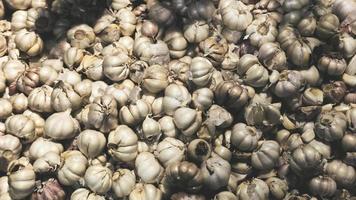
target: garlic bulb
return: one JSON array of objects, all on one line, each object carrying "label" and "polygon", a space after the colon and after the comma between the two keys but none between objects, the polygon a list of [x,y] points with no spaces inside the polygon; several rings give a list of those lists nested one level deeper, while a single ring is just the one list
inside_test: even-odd
[{"label": "garlic bulb", "polygon": [[254,179],[246,181],[245,181],[238,186],[236,194],[238,199],[245,200],[252,199],[250,198],[255,198],[261,200],[265,200],[269,199],[269,190],[268,186],[265,182],[260,179],[254,178]]},{"label": "garlic bulb", "polygon": [[95,56],[91,56],[85,55],[82,60],[78,68],[76,68],[77,73],[78,72],[81,72],[85,74],[87,78],[94,81],[103,79],[104,76],[103,71],[103,60],[101,57]]},{"label": "garlic bulb", "polygon": [[40,68],[34,64],[28,68],[17,78],[16,85],[17,90],[26,94],[27,95],[35,88],[39,86],[40,84],[39,76],[39,72]]},{"label": "garlic bulb", "polygon": [[54,83],[57,79],[59,75],[59,73],[63,68],[63,61],[54,59],[50,59],[43,62],[39,72],[39,78],[41,83],[48,85],[53,85]]},{"label": "garlic bulb", "polygon": [[138,154],[136,159],[135,161],[135,165],[138,177],[140,177],[144,183],[154,183],[159,182],[163,174],[164,170],[164,169],[156,159],[154,155],[152,153],[146,152],[141,152],[143,153]]},{"label": "garlic bulb", "polygon": [[142,78],[143,78],[143,87],[148,90],[148,91],[153,93],[157,93],[165,89],[168,85],[168,71],[166,67],[159,65],[153,65],[149,67],[145,70],[145,71]]},{"label": "garlic bulb", "polygon": [[333,196],[333,195],[336,191],[337,186],[335,181],[332,178],[328,177],[318,176],[320,177],[314,177],[309,183],[309,187],[312,193],[317,195],[324,196]]},{"label": "garlic bulb", "polygon": [[188,161],[184,161],[180,162],[176,162],[168,166],[167,166],[165,175],[162,181],[163,187],[167,187],[168,190],[173,190],[173,191],[177,188],[185,190],[189,192],[196,192],[202,189],[203,185],[203,176],[200,169],[193,163],[187,162]]},{"label": "garlic bulb", "polygon": [[2,68],[5,77],[8,82],[11,83],[15,81],[18,77],[19,76],[23,73],[24,73],[27,67],[28,66],[24,63],[18,60],[10,60],[5,63],[4,64]]},{"label": "garlic bulb", "polygon": [[147,118],[142,122],[142,131],[145,139],[151,142],[154,142],[158,140],[161,135],[161,128],[159,123],[155,120],[149,117],[145,117]]},{"label": "garlic bulb", "polygon": [[53,111],[51,100],[51,96],[53,89],[52,87],[45,85],[42,86],[37,88],[36,88],[30,92],[29,96],[28,97],[28,105],[31,110],[42,113],[45,112],[45,113],[49,113]]},{"label": "garlic bulb", "polygon": [[5,123],[6,129],[6,133],[12,134],[13,135],[19,138],[25,142],[31,142],[35,140],[39,135],[37,134],[39,134],[36,130],[36,126],[34,121],[29,117],[24,115],[25,114],[18,114],[7,118],[6,122]]},{"label": "garlic bulb", "polygon": [[288,191],[288,184],[286,180],[275,177],[270,177],[264,182],[268,185],[270,192],[270,194],[277,199],[282,199],[287,195]]},{"label": "garlic bulb", "polygon": [[37,135],[38,136],[42,136],[44,132],[44,130],[45,120],[38,114],[29,110],[27,110],[23,112],[23,116],[24,115],[28,117],[34,122],[35,126],[35,131]]},{"label": "garlic bulb", "polygon": [[131,161],[135,159],[138,153],[137,151],[138,145],[138,138],[134,131],[127,126],[125,125],[119,125],[116,129],[110,132],[108,137],[108,141],[107,145],[109,154],[115,159],[120,160],[126,162]]},{"label": "garlic bulb", "polygon": [[65,192],[61,186],[56,179],[51,178],[43,182],[38,186],[36,187],[35,191],[32,195],[32,200],[44,200],[51,199],[64,200],[65,198]]},{"label": "garlic bulb", "polygon": [[77,140],[77,144],[79,149],[83,154],[89,158],[94,158],[101,154],[106,144],[106,139],[104,135],[100,132],[93,130],[88,130],[88,129],[83,131],[78,135]]},{"label": "garlic bulb", "polygon": [[0,98],[0,106],[1,110],[0,115],[0,119],[7,119],[11,114],[13,110],[13,107],[11,103],[8,99],[2,98]]},{"label": "garlic bulb", "polygon": [[286,67],[287,62],[287,58],[285,53],[277,43],[268,42],[261,45],[259,50],[259,54],[258,56],[261,61],[268,69],[273,70],[281,71],[285,69]]},{"label": "garlic bulb", "polygon": [[249,8],[242,2],[240,1],[227,0],[223,0],[219,2],[219,9],[221,13],[222,23],[228,28],[232,30],[242,31],[246,29],[248,25],[252,23],[253,17],[251,13]]},{"label": "garlic bulb", "polygon": [[188,44],[187,40],[184,38],[183,33],[178,30],[173,29],[169,29],[165,34],[164,40],[168,45],[168,47],[170,51],[170,56],[173,58],[180,58],[184,56],[186,52],[186,47],[187,49]]},{"label": "garlic bulb", "polygon": [[96,129],[101,131],[102,132],[107,133],[116,128],[118,124],[117,119],[117,105],[116,101],[113,96],[109,95],[103,95],[103,96],[95,98],[95,100],[91,104],[89,108],[88,116],[89,124]]},{"label": "garlic bulb", "polygon": [[251,163],[254,168],[261,170],[265,170],[267,171],[274,168],[277,164],[280,154],[280,147],[278,143],[272,140],[266,140],[257,148],[255,152],[252,153],[251,159]]},{"label": "garlic bulb", "polygon": [[71,68],[70,69],[79,65],[83,58],[84,57],[84,53],[82,49],[75,47],[70,47],[70,48],[66,50],[63,56],[63,60],[67,67]]},{"label": "garlic bulb", "polygon": [[319,45],[320,41],[315,38],[306,38],[303,40],[299,39],[299,33],[294,29],[290,27],[283,27],[283,28],[279,33],[277,39],[280,43],[283,50],[284,49],[290,61],[294,64],[298,66],[308,66],[311,60],[311,55],[315,47]]},{"label": "garlic bulb", "polygon": [[120,107],[121,107],[128,104],[129,100],[131,96],[130,95],[133,90],[135,86],[133,82],[130,80],[125,80],[120,84],[118,84],[116,83],[107,87],[105,91],[105,94],[109,94],[113,96],[117,102],[119,108]]},{"label": "garlic bulb", "polygon": [[113,173],[112,180],[112,189],[117,198],[122,198],[128,196],[134,189],[136,181],[135,173],[134,172],[127,169],[125,169],[121,168],[123,169],[118,169],[117,171]]},{"label": "garlic bulb", "polygon": [[160,40],[155,41],[150,38],[142,36],[135,38],[134,46],[133,51],[136,56],[141,60],[146,62],[150,64],[151,65],[156,65],[156,64],[160,65],[168,63],[170,59],[169,54],[169,49],[166,43]]},{"label": "garlic bulb", "polygon": [[199,43],[199,47],[206,58],[215,66],[219,66],[222,61],[223,63],[223,61],[228,50],[228,44],[226,40],[222,37],[219,35],[215,35],[214,33],[214,35]]},{"label": "garlic bulb", "polygon": [[225,105],[229,108],[234,109],[238,109],[244,106],[248,101],[255,94],[251,94],[251,92],[249,88],[234,81],[221,81],[216,87],[214,91],[215,99],[215,100],[218,105]]},{"label": "garlic bulb", "polygon": [[237,69],[237,73],[241,76],[243,81],[247,84],[253,87],[264,87],[267,83],[269,78],[267,69],[264,68],[259,62],[257,57],[249,54],[246,54],[240,58]]},{"label": "garlic bulb", "polygon": [[274,42],[278,34],[277,25],[276,21],[264,15],[257,17],[247,28],[245,33],[249,35],[249,39],[252,45],[260,47],[264,44],[268,42]]},{"label": "garlic bulb", "polygon": [[339,160],[334,160],[332,161],[327,163],[324,169],[324,170],[326,173],[328,175],[333,179],[335,180],[338,186],[346,186],[346,187],[350,186],[355,182],[356,178],[356,172],[354,168],[353,167],[346,164]]},{"label": "garlic bulb", "polygon": [[86,158],[82,153],[78,151],[73,150],[71,151],[66,151],[61,154],[61,165],[57,173],[57,177],[59,181],[62,185],[68,186],[73,185],[79,181],[84,175],[87,168],[88,162]]},{"label": "garlic bulb", "polygon": [[75,71],[71,70],[69,70],[65,68],[59,75],[58,78],[59,81],[62,81],[71,85],[74,86],[78,83],[81,82],[82,78],[81,80],[81,75]]},{"label": "garlic bulb", "polygon": [[299,71],[287,70],[283,70],[279,75],[279,79],[277,83],[275,85],[274,92],[277,96],[282,97],[289,97],[297,93],[297,92],[303,88],[305,81],[303,76]]},{"label": "garlic bulb", "polygon": [[204,21],[193,21],[193,22],[189,24],[184,27],[184,36],[187,41],[191,43],[198,43],[208,38],[209,34],[209,25]]},{"label": "garlic bulb", "polygon": [[333,141],[338,140],[342,138],[347,127],[347,119],[345,115],[341,112],[336,112],[330,111],[332,112],[325,112],[320,114],[316,120],[315,129],[315,131],[318,137],[327,141]]},{"label": "garlic bulb", "polygon": [[211,155],[211,148],[210,144],[206,141],[202,139],[194,139],[189,143],[187,148],[188,158],[193,161],[199,163],[201,163],[207,160]]},{"label": "garlic bulb", "polygon": [[92,165],[94,166],[89,166],[85,173],[84,178],[85,183],[91,190],[97,194],[104,194],[110,190],[112,183],[112,178],[111,180],[112,175],[112,171],[108,168],[103,166],[97,165]]},{"label": "garlic bulb", "polygon": [[185,152],[185,147],[184,143],[179,140],[169,137],[164,138],[160,143],[159,142],[156,149],[155,154],[164,167],[166,167],[175,162],[183,161]]},{"label": "garlic bulb", "polygon": [[34,161],[33,166],[35,172],[38,173],[42,174],[43,173],[54,172],[58,169],[61,164],[61,156],[57,153],[53,151],[49,151]]},{"label": "garlic bulb", "polygon": [[29,32],[24,29],[22,29],[16,33],[15,42],[16,46],[22,51],[26,53],[27,55],[31,56],[35,56],[41,53],[43,48],[43,42],[40,36],[38,35],[34,32]]},{"label": "garlic bulb", "polygon": [[134,190],[130,193],[129,198],[129,200],[161,200],[162,198],[162,191],[151,184],[146,184],[138,183],[137,185],[136,183]]},{"label": "garlic bulb", "polygon": [[19,138],[16,137],[8,134],[9,135],[1,135],[0,138],[0,157],[2,165],[1,164],[0,170],[2,171],[6,171],[9,163],[14,160],[18,159],[20,156],[21,151],[22,149],[22,145],[19,139]]},{"label": "garlic bulb", "polygon": [[159,124],[160,123],[161,130],[164,135],[168,137],[174,137],[178,135],[179,131],[176,127],[174,123],[174,121],[172,117],[168,116],[165,116],[158,120]]},{"label": "garlic bulb", "polygon": [[144,100],[137,100],[137,101],[121,108],[119,112],[119,116],[120,122],[127,125],[132,126],[136,125],[144,120],[147,115],[151,113],[151,106]]},{"label": "garlic bulb", "polygon": [[90,47],[94,42],[95,38],[95,35],[93,29],[89,26],[85,24],[81,24],[71,28],[67,33],[67,37],[73,47],[77,47],[83,49]]},{"label": "garlic bulb", "polygon": [[211,89],[207,88],[201,88],[199,89],[194,91],[192,95],[192,102],[194,106],[195,107],[202,111],[205,110],[210,109],[208,108],[212,105],[214,97],[214,94]]},{"label": "garlic bulb", "polygon": [[199,128],[202,122],[202,119],[201,112],[189,108],[181,107],[183,108],[179,108],[173,113],[174,122],[177,128],[186,136],[193,136]]},{"label": "garlic bulb", "polygon": [[[67,111],[55,113],[48,117],[45,123],[44,130],[44,134],[47,136],[56,140],[63,140],[72,138],[77,134],[80,132],[80,126],[77,120],[73,118],[70,114],[70,110],[67,110]],[[60,122],[64,125],[58,127],[58,122]]]},{"label": "garlic bulb", "polygon": [[43,156],[47,153],[49,152],[53,152],[59,155],[60,154],[64,151],[62,144],[50,141],[49,139],[46,139],[42,137],[38,138],[31,144],[31,145],[29,149],[29,156],[31,160],[36,160]]},{"label": "garlic bulb", "polygon": [[212,73],[214,69],[213,66],[209,60],[205,58],[201,57],[196,57],[192,59],[190,66],[191,77],[191,81],[198,86],[202,87],[205,86],[211,81],[212,77]]},{"label": "garlic bulb", "polygon": [[17,160],[12,161],[9,165],[8,168],[8,175],[9,193],[12,199],[24,199],[24,198],[32,193],[35,187],[35,182],[36,176],[32,166],[27,158],[23,157],[22,157]]},{"label": "garlic bulb", "polygon": [[120,55],[110,56],[105,56],[103,62],[103,72],[106,77],[113,81],[121,81],[127,78],[130,72],[129,70],[129,66],[132,61],[131,60],[129,56],[125,54],[118,54]]},{"label": "garlic bulb", "polygon": [[231,137],[231,144],[236,148],[241,151],[252,151],[257,147],[259,139],[260,139],[262,135],[261,131],[252,126],[248,126],[242,123],[238,123],[233,126]]},{"label": "garlic bulb", "polygon": [[10,97],[10,101],[12,105],[13,109],[13,112],[17,114],[18,113],[23,113],[26,109],[27,111],[28,105],[28,100],[26,96],[22,93],[18,94],[16,94]]},{"label": "garlic bulb", "polygon": [[101,196],[91,192],[88,190],[84,188],[80,188],[76,190],[71,194],[70,200],[105,200],[105,197],[103,196]]},{"label": "garlic bulb", "polygon": [[205,185],[209,188],[213,190],[216,190],[225,186],[227,186],[229,179],[231,168],[230,163],[223,159],[219,157],[212,157],[205,161],[204,161],[201,167],[201,171],[203,176],[204,182]]},{"label": "garlic bulb", "polygon": [[78,93],[75,91],[71,85],[62,81],[59,81],[54,87],[52,92],[51,95],[51,104],[52,106],[55,111],[60,112],[64,111],[68,109],[76,110],[77,109],[81,106],[82,100]]},{"label": "garlic bulb", "polygon": [[178,108],[180,107],[184,107],[189,104],[191,100],[191,96],[186,87],[176,84],[171,84],[167,86],[165,90],[162,104],[164,112],[168,115],[173,115],[174,111]]}]

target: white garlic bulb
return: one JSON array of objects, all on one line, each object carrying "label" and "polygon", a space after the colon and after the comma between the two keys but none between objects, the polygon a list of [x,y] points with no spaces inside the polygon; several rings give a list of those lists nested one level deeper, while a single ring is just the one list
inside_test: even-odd
[{"label": "white garlic bulb", "polygon": [[94,158],[101,154],[103,150],[106,145],[106,140],[105,136],[101,132],[93,130],[87,130],[89,129],[82,131],[77,138],[77,144],[80,151],[89,158]]},{"label": "white garlic bulb", "polygon": [[52,138],[56,140],[61,140],[73,138],[74,136],[80,132],[80,126],[77,120],[73,118],[70,114],[70,110],[67,110],[67,111],[55,113],[48,117],[45,123],[44,130],[44,134],[48,137]]}]

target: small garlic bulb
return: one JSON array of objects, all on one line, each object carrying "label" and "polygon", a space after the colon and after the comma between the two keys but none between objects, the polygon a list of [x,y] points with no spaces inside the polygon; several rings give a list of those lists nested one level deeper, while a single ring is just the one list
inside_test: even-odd
[{"label": "small garlic bulb", "polygon": [[135,168],[136,166],[137,175],[141,178],[143,182],[148,183],[155,183],[159,182],[163,174],[164,170],[164,169],[160,164],[153,154],[148,152],[141,152],[137,157],[135,161]]},{"label": "small garlic bulb", "polygon": [[70,110],[67,110],[67,111],[55,113],[48,117],[45,123],[44,130],[45,135],[56,140],[63,140],[72,138],[77,134],[80,132],[80,127],[79,122],[70,115]]},{"label": "small garlic bulb", "polygon": [[109,191],[112,185],[112,172],[109,168],[99,165],[95,165],[88,167],[88,168],[85,173],[84,178],[85,183],[91,190],[97,194],[104,194]]},{"label": "small garlic bulb", "polygon": [[87,130],[89,129],[82,131],[79,135],[77,139],[77,144],[80,151],[89,158],[94,158],[101,154],[106,144],[106,139],[103,133],[93,130]]},{"label": "small garlic bulb", "polygon": [[20,94],[16,94],[10,97],[10,101],[12,105],[13,111],[15,113],[23,113],[26,109],[27,111],[28,105],[28,100],[26,96],[22,93],[18,93]]},{"label": "small garlic bulb", "polygon": [[158,140],[161,135],[161,128],[159,123],[155,120],[149,117],[145,117],[147,118],[142,122],[142,129],[144,136],[145,139],[152,142]]},{"label": "small garlic bulb", "polygon": [[43,46],[43,42],[40,36],[33,32],[26,31],[24,28],[16,33],[15,39],[15,43],[18,48],[25,53],[30,56],[34,56],[38,55],[42,52]]}]

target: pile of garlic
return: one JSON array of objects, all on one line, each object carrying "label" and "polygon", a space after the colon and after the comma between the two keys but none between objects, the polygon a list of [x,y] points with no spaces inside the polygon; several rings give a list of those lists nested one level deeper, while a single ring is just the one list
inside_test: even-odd
[{"label": "pile of garlic", "polygon": [[107,0],[0,0],[0,200],[117,200],[121,199],[138,200],[263,200],[356,199],[356,0]]}]

